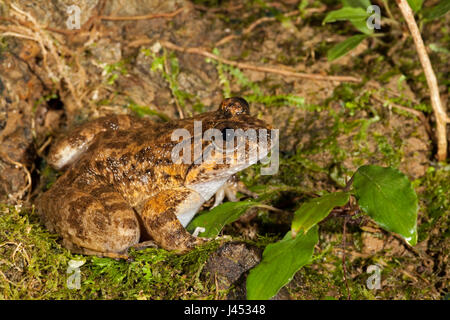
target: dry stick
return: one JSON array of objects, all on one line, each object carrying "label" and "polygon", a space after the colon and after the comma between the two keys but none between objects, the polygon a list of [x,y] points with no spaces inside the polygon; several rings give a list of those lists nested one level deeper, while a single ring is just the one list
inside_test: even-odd
[{"label": "dry stick", "polygon": [[24,170],[26,176],[27,184],[24,188],[16,193],[16,194],[12,195],[14,201],[17,201],[18,199],[22,199],[26,192],[31,190],[32,185],[32,181],[30,172],[25,165],[21,163],[10,158],[9,155],[1,151],[0,152],[0,157],[4,159],[3,160],[12,164],[17,168],[20,168]]},{"label": "dry stick", "polygon": [[[27,38],[35,41],[40,45],[42,52],[44,69],[45,69],[51,78],[56,78],[59,80],[64,79],[71,95],[76,105],[81,109],[82,104],[78,97],[78,93],[73,84],[65,69],[65,64],[62,62],[57,49],[52,38],[47,33],[43,31],[44,27],[40,25],[30,13],[24,11],[13,4],[10,5],[13,10],[11,13],[18,17],[17,23],[23,25],[30,25],[26,28],[18,25],[14,26],[20,34],[15,34],[18,32],[7,32],[2,35],[8,35],[20,38]],[[47,57],[48,55],[52,56],[54,60],[57,72],[56,76],[53,71],[49,66],[47,62]],[[4,28],[0,28],[1,31]]]},{"label": "dry stick", "polygon": [[179,9],[173,12],[169,13],[165,13],[151,14],[139,16],[99,16],[98,18],[102,20],[116,21],[131,20],[142,20],[158,18],[172,18],[177,15],[185,9],[183,8],[179,8]]},{"label": "dry stick", "polygon": [[437,159],[440,161],[445,161],[447,157],[447,146],[448,146],[446,130],[446,123],[450,123],[450,120],[445,111],[441,102],[437,80],[435,75],[422,38],[414,17],[414,15],[409,5],[406,0],[396,0],[397,3],[405,19],[415,44],[416,48],[427,82],[430,92],[430,98],[432,106],[436,119],[437,153]]},{"label": "dry stick", "polygon": [[169,13],[165,13],[151,14],[139,16],[94,16],[89,19],[82,28],[74,30],[67,30],[50,27],[48,26],[45,28],[46,30],[62,34],[66,36],[75,34],[81,31],[85,31],[86,25],[90,25],[94,21],[98,19],[101,20],[112,21],[141,20],[145,20],[159,18],[163,18],[170,19],[174,17],[180,13],[184,10],[184,8],[180,8],[173,12]]},{"label": "dry stick", "polygon": [[201,11],[204,11],[212,13],[221,12],[230,12],[235,11],[240,9],[245,5],[241,4],[233,6],[229,6],[228,8],[209,8],[205,6],[199,5],[195,5],[194,3],[194,8]]},{"label": "dry stick", "polygon": [[[400,105],[388,101],[387,104],[391,107],[399,109],[409,113],[417,117],[422,123],[425,127],[425,129],[430,136],[432,135],[432,132],[428,121],[423,113],[417,110]],[[387,102],[385,101],[375,94],[373,94],[371,98],[376,101],[382,104]]]},{"label": "dry stick", "polygon": [[[234,34],[226,36],[220,40],[216,43],[216,47],[222,46],[230,41],[238,38],[244,35],[246,35],[253,31],[256,27],[265,22],[273,22],[277,20],[277,18],[275,17],[263,17],[259,19],[258,19],[251,24],[250,26],[243,30],[241,34],[240,35]],[[326,7],[327,6],[324,6],[320,8],[312,8],[308,10],[309,13],[314,12],[321,12],[325,11]],[[299,10],[295,10],[284,14],[285,17],[289,17],[294,16],[299,14],[300,12]]]},{"label": "dry stick", "polygon": [[263,209],[267,209],[267,210],[279,213],[285,213],[285,211],[274,207],[269,205],[261,204],[257,204],[259,205],[255,205],[255,207]]},{"label": "dry stick", "polygon": [[[233,34],[234,35],[229,35],[223,38],[216,43],[216,47],[218,47],[232,40],[248,34],[252,32],[256,27],[265,22],[272,22],[277,20],[277,18],[275,17],[263,17],[259,19],[258,19],[251,24],[250,26],[243,30],[241,35]],[[285,14],[284,16],[288,17],[293,16],[299,14],[299,10],[296,10]]]},{"label": "dry stick", "polygon": [[234,61],[222,58],[203,49],[199,48],[187,48],[178,46],[170,42],[166,41],[160,41],[161,45],[169,49],[181,52],[196,54],[201,55],[238,68],[270,73],[279,74],[285,76],[306,79],[321,81],[330,81],[353,82],[361,82],[360,78],[349,76],[327,76],[315,74],[300,73],[282,69],[279,67],[264,67],[256,66],[251,64]]}]

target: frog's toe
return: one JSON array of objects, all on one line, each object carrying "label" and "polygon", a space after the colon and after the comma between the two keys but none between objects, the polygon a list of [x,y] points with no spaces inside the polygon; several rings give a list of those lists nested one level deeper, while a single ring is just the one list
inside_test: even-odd
[{"label": "frog's toe", "polygon": [[215,201],[212,207],[213,208],[221,204],[226,197],[228,201],[235,202],[239,201],[237,194],[239,192],[243,194],[256,199],[258,195],[246,188],[246,186],[234,176],[228,180],[221,188],[219,188],[215,195]]}]

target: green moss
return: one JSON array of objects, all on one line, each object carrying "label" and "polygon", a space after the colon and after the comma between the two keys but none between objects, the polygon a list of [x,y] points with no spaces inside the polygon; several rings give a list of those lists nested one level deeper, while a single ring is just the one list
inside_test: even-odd
[{"label": "green moss", "polygon": [[384,156],[384,162],[388,164],[387,165],[395,167],[398,167],[402,158],[402,153],[398,150],[402,149],[398,146],[397,145],[395,149],[389,142],[388,139],[385,135],[374,132],[373,135],[377,144],[377,148],[380,153]]},{"label": "green moss", "polygon": [[40,170],[41,178],[43,182],[44,186],[44,191],[48,190],[50,188],[60,175],[60,173],[48,165],[47,164],[45,160],[42,160],[40,164]]},{"label": "green moss", "polygon": [[[60,246],[57,236],[50,233],[40,224],[38,218],[34,212],[4,205],[0,205],[0,299],[146,299],[208,299],[216,296],[215,287],[203,284],[198,278],[205,262],[213,251],[220,245],[220,241],[212,241],[184,255],[176,255],[161,249],[148,249],[130,252],[132,261],[117,260],[90,256],[75,255]],[[80,267],[81,275],[81,286],[79,290],[67,288],[67,268],[70,260],[86,260],[85,264]]]},{"label": "green moss", "polygon": [[445,239],[450,236],[449,232],[450,202],[450,165],[440,167],[429,167],[425,176],[415,182],[418,188],[423,187],[423,192],[419,194],[425,210],[425,215],[422,216],[422,221],[419,227],[419,242],[430,236],[431,229],[437,228]]},{"label": "green moss", "polygon": [[0,257],[4,263],[0,263],[0,298],[4,299],[59,298],[66,296],[60,292],[64,287],[66,277],[65,270],[71,257],[70,253],[58,244],[55,236],[46,231],[38,222],[36,216],[32,212],[22,211],[18,208],[0,205]]}]

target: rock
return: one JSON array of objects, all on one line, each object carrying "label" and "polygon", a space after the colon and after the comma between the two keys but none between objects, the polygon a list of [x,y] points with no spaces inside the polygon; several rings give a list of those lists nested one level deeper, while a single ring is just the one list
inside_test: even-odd
[{"label": "rock", "polygon": [[90,50],[93,55],[100,63],[107,64],[111,64],[118,63],[122,58],[121,47],[121,43],[112,41],[108,39],[101,39],[95,43],[90,46]]},{"label": "rock", "polygon": [[367,232],[363,232],[361,236],[362,237],[363,247],[362,251],[364,254],[368,254],[372,255],[382,250],[383,250],[384,244],[384,240],[371,233]]},{"label": "rock", "polygon": [[260,248],[245,243],[237,242],[229,242],[220,247],[208,260],[202,273],[203,280],[215,282],[218,290],[226,290],[232,287],[234,288],[228,293],[228,299],[245,299],[246,294],[245,285],[245,280],[249,270],[255,266],[261,261],[262,251]]},{"label": "rock", "polygon": [[33,133],[36,128],[32,127],[33,119],[32,103],[38,100],[42,92],[42,87],[40,83],[32,73],[30,73],[26,63],[18,59],[12,54],[8,52],[1,55],[0,72],[0,202],[15,203],[20,200],[22,200],[31,187],[31,177],[27,168],[30,168],[35,158],[35,153],[33,141]]}]

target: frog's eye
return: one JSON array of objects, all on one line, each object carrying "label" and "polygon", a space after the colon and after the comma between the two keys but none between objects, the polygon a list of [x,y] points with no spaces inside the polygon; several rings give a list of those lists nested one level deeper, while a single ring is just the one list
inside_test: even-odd
[{"label": "frog's eye", "polygon": [[242,98],[238,97],[231,97],[233,98],[228,98],[224,100],[219,108],[219,112],[220,110],[225,116],[230,117],[238,116],[242,114],[250,115],[249,106],[246,100]]},{"label": "frog's eye", "polygon": [[231,142],[234,138],[234,129],[229,128],[225,128],[221,130],[222,134],[222,136],[223,140],[227,142]]}]

